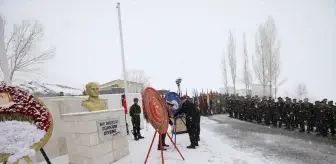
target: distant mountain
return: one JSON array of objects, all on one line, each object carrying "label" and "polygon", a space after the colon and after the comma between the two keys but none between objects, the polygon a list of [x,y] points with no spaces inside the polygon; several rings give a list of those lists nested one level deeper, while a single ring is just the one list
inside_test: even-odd
[{"label": "distant mountain", "polygon": [[58,84],[38,83],[40,82],[32,81],[28,81],[21,84],[17,85],[16,86],[25,90],[26,90],[32,94],[39,96],[59,96],[62,91],[65,96],[70,95],[81,95],[83,94],[83,90],[62,85]]}]

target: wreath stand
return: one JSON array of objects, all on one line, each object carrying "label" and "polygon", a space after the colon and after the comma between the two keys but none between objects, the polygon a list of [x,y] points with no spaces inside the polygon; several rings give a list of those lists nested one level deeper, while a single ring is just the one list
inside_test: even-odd
[{"label": "wreath stand", "polygon": [[[44,158],[47,163],[47,164],[51,164],[51,163],[49,159],[49,158],[45,152],[43,148],[41,148],[40,151],[42,154]],[[4,164],[7,164],[7,161],[5,161]]]},{"label": "wreath stand", "polygon": [[[160,133],[156,130],[153,137],[152,141],[147,154],[144,164],[147,164],[147,159],[148,161],[149,155],[150,153],[155,139],[157,134],[159,133],[159,140],[161,141],[160,144],[161,154],[161,158],[162,162],[160,163],[164,164],[164,159],[163,150],[162,139]],[[175,143],[169,134],[170,133],[166,133],[172,144],[173,144],[175,148],[178,152],[182,159],[185,160],[183,156],[177,147]]]}]

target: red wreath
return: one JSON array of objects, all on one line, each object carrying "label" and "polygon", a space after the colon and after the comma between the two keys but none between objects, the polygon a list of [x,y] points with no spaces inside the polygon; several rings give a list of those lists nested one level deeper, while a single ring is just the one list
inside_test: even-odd
[{"label": "red wreath", "polygon": [[149,121],[155,130],[156,129],[160,134],[164,134],[167,132],[168,128],[168,112],[167,112],[165,104],[161,96],[154,88],[148,87],[144,90],[143,98],[144,100],[144,110],[146,113]]},{"label": "red wreath", "polygon": [[50,114],[46,108],[40,102],[27,92],[23,90],[16,87],[11,86],[7,86],[3,83],[1,83],[0,86],[0,92],[4,92],[8,93],[11,97],[11,101],[15,103],[9,107],[0,107],[0,115],[10,115],[15,114],[17,113],[25,116],[29,116],[34,120],[35,124],[39,129],[47,131],[48,130],[50,126],[49,117]]}]

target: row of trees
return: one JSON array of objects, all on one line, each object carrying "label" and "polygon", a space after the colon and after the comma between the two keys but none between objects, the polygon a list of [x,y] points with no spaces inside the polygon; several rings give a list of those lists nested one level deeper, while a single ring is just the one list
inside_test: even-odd
[{"label": "row of trees", "polygon": [[[264,96],[266,93],[266,87],[269,86],[270,94],[273,98],[272,88],[275,88],[275,93],[277,89],[285,80],[279,82],[280,68],[280,42],[277,38],[277,33],[275,23],[272,17],[269,17],[265,23],[260,24],[257,32],[255,38],[255,53],[252,58],[252,64],[254,72],[256,78],[260,83],[263,87]],[[225,88],[229,88],[228,87],[227,63],[226,59],[228,58],[228,63],[231,74],[231,77],[233,85],[234,93],[236,92],[237,71],[236,48],[236,42],[234,36],[230,30],[229,33],[227,48],[227,58],[225,52],[222,61],[222,69],[224,84]],[[249,59],[247,50],[246,45],[246,37],[244,32],[243,37],[243,78],[239,79],[244,85],[246,90],[250,90],[251,85],[253,81],[252,74],[250,70]]]}]

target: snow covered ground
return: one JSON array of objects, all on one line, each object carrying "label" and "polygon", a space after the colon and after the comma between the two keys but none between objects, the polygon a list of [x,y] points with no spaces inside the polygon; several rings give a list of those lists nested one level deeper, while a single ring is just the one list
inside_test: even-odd
[{"label": "snow covered ground", "polygon": [[[165,163],[170,164],[193,164],[197,163],[204,164],[273,164],[277,164],[280,162],[267,160],[262,156],[257,155],[254,153],[242,152],[232,147],[232,146],[227,140],[224,144],[220,137],[216,134],[210,130],[205,129],[203,125],[216,124],[218,123],[207,118],[203,117],[201,124],[201,140],[197,149],[185,149],[189,144],[189,139],[187,134],[183,134],[177,135],[177,145],[185,159],[185,161],[182,160],[178,153],[173,147],[167,136],[166,143],[170,145],[167,151],[164,152]],[[130,155],[114,163],[115,164],[136,164],[143,163],[145,159],[152,137],[154,133],[153,128],[148,124],[148,129],[141,132],[146,138],[138,141],[134,141],[129,135],[130,143]],[[160,151],[157,151],[157,139],[156,139],[153,146],[150,156],[147,163],[152,164],[156,164],[161,163],[161,157]],[[52,163],[61,164],[68,164],[67,156],[62,156],[52,160]],[[46,164],[44,161],[38,164]]]}]

